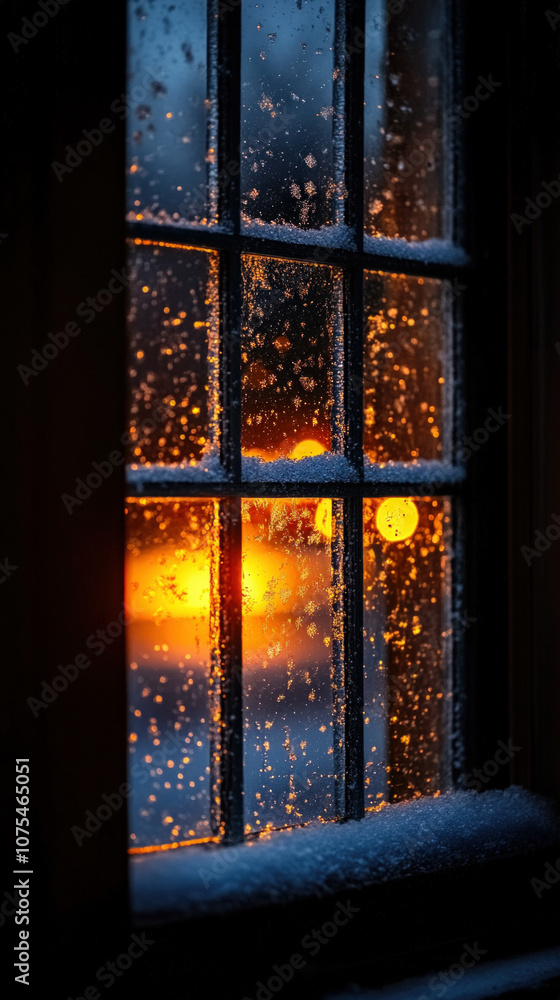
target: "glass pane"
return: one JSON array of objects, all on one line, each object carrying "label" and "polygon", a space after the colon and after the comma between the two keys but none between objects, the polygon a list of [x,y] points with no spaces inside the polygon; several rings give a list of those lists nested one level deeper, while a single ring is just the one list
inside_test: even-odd
[{"label": "glass pane", "polygon": [[331,564],[330,560],[331,500],[246,500],[242,501],[243,528],[244,787],[246,831],[296,825],[315,819],[335,818],[334,785],[333,667],[330,606]]},{"label": "glass pane", "polygon": [[449,715],[451,695],[447,645],[450,635],[449,607],[450,503],[446,498],[393,498],[364,499],[364,671],[365,773],[366,806],[374,807],[384,803],[445,790],[447,761],[445,751],[446,723]]},{"label": "glass pane", "polygon": [[452,384],[447,370],[452,366],[446,356],[445,283],[436,279],[421,278],[377,272],[364,272],[365,337],[364,354],[364,452],[372,462],[438,460],[446,457],[446,433],[451,420],[451,409],[448,396]]},{"label": "glass pane", "polygon": [[242,84],[242,149],[241,182],[243,219],[248,222],[292,225],[301,229],[318,228],[340,219],[344,205],[344,193],[338,159],[343,159],[342,116],[337,106],[343,81],[334,61],[335,27],[335,0],[261,0],[257,3],[243,3]]},{"label": "glass pane", "polygon": [[410,240],[425,240],[443,236],[443,158],[445,143],[450,141],[449,129],[443,134],[444,69],[443,58],[446,33],[443,0],[421,4],[408,2],[397,16],[388,13],[386,0],[367,0],[366,11],[365,142],[365,230],[371,236],[401,237]]},{"label": "glass pane", "polygon": [[208,151],[207,51],[206,0],[189,0],[189,4],[161,4],[155,0],[143,0],[129,6],[129,83],[127,103],[117,100],[116,114],[122,119],[128,115],[128,209],[132,218],[169,223],[208,222],[207,161],[213,155]]},{"label": "glass pane", "polygon": [[242,392],[242,454],[266,461],[282,458],[299,459],[320,454],[332,448],[331,419],[333,404],[333,356],[334,324],[338,323],[340,280],[331,267],[250,256],[243,257]]},{"label": "glass pane", "polygon": [[211,648],[210,635],[210,586],[212,547],[216,545],[213,501],[197,499],[128,499],[126,506],[127,547],[126,564],[126,590],[128,677],[130,723],[129,748],[129,781],[134,788],[130,803],[130,842],[136,848],[210,837],[210,744],[209,681]]},{"label": "glass pane", "polygon": [[129,380],[129,409],[130,457],[134,467],[178,463],[193,466],[205,456],[208,461],[217,444],[218,392],[218,259],[215,253],[153,244],[142,245],[137,241],[130,249],[129,262],[130,270],[128,336],[130,357]]}]

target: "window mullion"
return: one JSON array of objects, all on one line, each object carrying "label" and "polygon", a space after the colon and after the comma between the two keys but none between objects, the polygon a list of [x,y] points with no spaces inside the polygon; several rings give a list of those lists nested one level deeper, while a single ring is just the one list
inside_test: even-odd
[{"label": "window mullion", "polygon": [[[228,228],[235,239],[221,251],[222,289],[222,312],[220,366],[221,401],[220,425],[221,435],[221,461],[230,484],[240,483],[241,475],[241,378],[240,365],[241,265],[238,239],[240,211],[239,160],[240,120],[241,6],[233,4],[228,7],[211,0],[210,15],[217,24],[217,48],[210,54],[213,60],[217,59],[218,145],[217,200],[220,223]],[[220,697],[219,714],[221,766],[220,789],[221,833],[225,843],[237,843],[243,839],[243,740],[242,717],[242,547],[241,499],[238,495],[220,500],[219,551],[219,645]]]},{"label": "window mullion", "polygon": [[[346,708],[345,717],[346,796],[345,813],[347,819],[360,819],[364,813],[363,654],[363,607],[362,498],[359,494],[345,498],[343,521],[343,592]],[[352,231],[358,254],[363,252],[363,185],[364,181],[363,138],[365,0],[351,0],[346,5],[345,81],[347,222]],[[346,274],[345,373],[346,432],[345,455],[358,472],[359,480],[363,481],[362,415],[363,411],[363,278],[360,263],[357,259]]]},{"label": "window mullion", "polygon": [[218,607],[217,620],[218,633],[214,638],[215,669],[213,673],[216,696],[213,703],[214,716],[212,727],[215,742],[213,808],[220,818],[219,829],[224,843],[237,843],[243,839],[243,769],[241,603],[241,500],[237,496],[219,501],[219,548],[216,598]]},{"label": "window mullion", "polygon": [[364,813],[364,742],[363,719],[363,607],[362,594],[363,590],[362,521],[362,498],[355,495],[344,502],[343,544],[344,548],[344,638],[346,669],[345,674],[346,704],[345,734],[346,750],[346,819],[361,819]]}]

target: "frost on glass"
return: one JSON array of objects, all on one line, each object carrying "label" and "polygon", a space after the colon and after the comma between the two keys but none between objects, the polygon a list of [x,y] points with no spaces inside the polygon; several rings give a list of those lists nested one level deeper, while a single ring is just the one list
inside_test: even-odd
[{"label": "frost on glass", "polygon": [[339,278],[331,267],[245,255],[243,262],[242,373],[242,454],[270,461],[279,458],[299,459],[329,451],[334,443],[331,424],[333,405],[333,355],[334,327],[338,322]]},{"label": "frost on glass", "polygon": [[384,0],[366,0],[366,20],[364,137],[365,145],[365,231],[372,236],[400,237],[409,240],[424,240],[444,237],[443,214],[443,154],[450,135],[441,137],[444,91],[444,46],[446,33],[443,0],[436,0],[432,3],[406,3],[402,11],[392,17]]},{"label": "frost on glass", "polygon": [[446,722],[449,713],[450,679],[448,674],[450,517],[450,504],[446,498],[400,498],[364,499],[364,666],[365,788],[366,806],[372,808],[382,804],[446,790]]},{"label": "frost on glass", "polygon": [[314,229],[342,219],[345,194],[338,160],[342,160],[342,110],[341,105],[342,69],[335,66],[335,1],[330,0],[265,0],[259,3],[243,2],[241,169],[242,211],[245,222],[291,225],[303,229]]},{"label": "frost on glass", "polygon": [[333,687],[333,662],[330,608],[331,558],[331,500],[255,500],[242,501],[243,537],[244,812],[246,832],[296,825],[315,819],[335,819]]},{"label": "frost on glass", "polygon": [[444,458],[445,434],[449,420],[445,415],[448,409],[446,385],[451,383],[447,373],[444,296],[445,286],[440,280],[374,272],[364,272],[365,337],[364,355],[364,453],[373,462],[435,460]]},{"label": "frost on glass", "polygon": [[131,218],[166,223],[205,223],[209,221],[207,163],[216,158],[212,143],[207,95],[207,54],[206,0],[191,0],[187,3],[162,4],[155,0],[140,0],[129,5],[129,77],[127,105],[122,104],[122,118],[128,113],[128,208]]},{"label": "frost on glass", "polygon": [[133,788],[129,809],[130,844],[134,849],[189,841],[210,837],[210,720],[209,697],[212,548],[215,544],[213,501],[198,499],[129,499],[126,503],[126,593],[129,720],[129,780]]},{"label": "frost on glass", "polygon": [[129,364],[129,417],[130,457],[133,467],[177,463],[194,465],[217,445],[218,389],[218,298],[217,255],[210,252],[136,242],[129,249],[130,278],[128,328]]}]

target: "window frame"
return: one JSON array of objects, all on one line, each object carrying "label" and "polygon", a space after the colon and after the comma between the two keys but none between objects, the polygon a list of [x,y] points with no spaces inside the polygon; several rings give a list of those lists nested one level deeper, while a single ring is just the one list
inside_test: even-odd
[{"label": "window frame", "polygon": [[[452,362],[453,389],[450,426],[445,428],[447,457],[443,454],[437,474],[419,466],[416,477],[410,465],[399,478],[380,470],[364,477],[363,424],[364,272],[370,270],[462,282],[470,271],[469,257],[459,242],[441,244],[429,254],[421,242],[368,238],[368,250],[364,246],[364,116],[365,46],[355,41],[365,37],[366,0],[336,0],[334,55],[336,65],[345,65],[344,133],[347,200],[345,224],[353,246],[337,246],[336,228],[330,245],[306,239],[304,230],[295,242],[281,226],[275,239],[245,231],[241,219],[241,171],[230,166],[240,163],[242,3],[208,2],[208,80],[214,84],[218,106],[218,176],[228,177],[230,183],[218,185],[218,225],[172,225],[128,218],[128,240],[217,251],[220,259],[221,454],[225,481],[210,484],[212,496],[220,498],[220,596],[221,634],[231,639],[220,645],[220,716],[231,721],[225,729],[220,778],[220,842],[227,844],[243,842],[243,768],[241,602],[241,498],[342,497],[344,506],[342,551],[344,636],[342,657],[345,681],[345,805],[342,820],[364,817],[363,635],[363,547],[362,502],[366,497],[445,496],[452,501],[450,623],[463,620],[459,581],[466,517],[464,470],[456,459],[463,405],[462,303],[456,299],[444,309],[443,333]],[[337,267],[342,273],[344,334],[343,367],[344,454],[354,472],[353,481],[254,481],[243,479],[241,453],[241,261],[244,254]],[[454,726],[444,722],[442,788],[454,787],[464,768],[462,707],[454,691],[462,689],[462,644],[455,628],[446,656]],[[448,135],[442,150],[443,227],[458,241],[464,217],[460,142]],[[128,488],[130,497],[208,497],[209,484],[175,476],[172,482],[151,480],[144,485],[134,474]],[[450,108],[458,91],[459,39],[453,29],[451,3],[443,1],[448,30],[444,30],[444,108]],[[211,62],[217,49],[218,68]],[[450,212],[451,191],[455,205]]]},{"label": "window frame", "polygon": [[[109,32],[105,10],[91,0],[67,6],[17,54],[6,43],[6,157],[2,159],[3,240],[1,244],[4,321],[13,335],[1,339],[7,373],[6,408],[14,428],[7,441],[9,532],[6,550],[19,569],[2,587],[7,656],[17,668],[5,671],[6,696],[13,708],[1,732],[6,758],[31,756],[37,782],[31,822],[39,852],[34,878],[36,958],[72,997],[80,995],[101,963],[127,949],[133,925],[129,906],[126,805],[80,849],[69,833],[71,825],[126,781],[124,637],[116,639],[103,658],[35,721],[25,703],[55,671],[57,662],[70,662],[93,627],[116,619],[124,597],[118,582],[124,554],[121,503],[126,490],[121,468],[69,519],[58,498],[75,479],[118,446],[124,426],[124,303],[118,301],[29,387],[14,375],[18,364],[74,315],[75,304],[102,287],[113,267],[124,267],[124,126],[119,122],[112,137],[59,185],[52,175],[51,160],[107,115],[112,101],[125,90],[126,0],[112,6]],[[559,501],[558,470],[543,462],[543,453],[560,439],[559,369],[550,364],[560,317],[556,206],[519,239],[507,221],[542,180],[556,175],[559,143],[549,130],[554,106],[558,109],[557,35],[535,5],[500,3],[490,21],[486,2],[475,0],[453,10],[466,44],[465,81],[492,70],[505,86],[467,126],[468,229],[474,276],[465,299],[472,330],[484,323],[475,343],[466,344],[466,373],[474,421],[496,402],[496,385],[508,391],[516,412],[504,438],[473,457],[468,488],[473,505],[464,571],[467,613],[478,620],[467,632],[466,711],[469,735],[466,764],[469,769],[490,758],[504,733],[531,751],[529,761],[514,758],[513,775],[526,787],[560,797],[557,715],[559,675],[548,666],[560,647],[557,618],[560,554],[555,546],[530,575],[519,561],[519,549]],[[556,943],[560,899],[554,889],[537,901],[529,882],[557,852],[536,849],[510,859],[428,875],[421,873],[362,890],[364,920],[321,954],[313,967],[312,989],[357,980],[366,956],[377,983],[456,962],[463,940],[488,942],[493,956]],[[233,917],[185,922],[169,911],[153,931],[157,944],[125,977],[127,990],[137,975],[143,990],[150,976],[161,996],[168,983],[172,996],[187,982],[202,995],[254,995],[256,982],[314,926],[333,915],[330,899],[238,913]],[[0,10],[5,39],[30,14],[26,0],[18,0]],[[222,941],[222,988],[212,989],[209,941]],[[479,498],[492,482],[497,503],[483,508]],[[12,801],[11,771],[6,767],[6,801]],[[487,369],[480,366],[480,347],[489,352]],[[486,787],[508,782],[503,771]],[[60,964],[60,940],[65,942],[64,969]],[[31,70],[42,86],[30,87]],[[512,511],[509,529],[502,510]]]}]

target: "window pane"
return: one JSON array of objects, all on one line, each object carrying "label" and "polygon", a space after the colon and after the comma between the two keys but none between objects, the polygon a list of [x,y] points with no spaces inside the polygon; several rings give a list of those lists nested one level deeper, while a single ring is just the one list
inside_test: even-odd
[{"label": "window pane", "polygon": [[319,818],[326,820],[335,817],[333,751],[333,673],[330,605],[331,564],[330,560],[331,500],[243,500],[243,643],[244,679],[244,782],[245,822],[247,831],[295,825]]},{"label": "window pane", "polygon": [[242,340],[242,453],[266,461],[281,458],[300,459],[330,450],[333,445],[331,426],[333,395],[332,359],[335,337],[334,325],[338,325],[341,295],[340,279],[331,267],[246,256],[243,260],[244,294]]},{"label": "window pane", "polygon": [[[132,218],[169,223],[206,222],[208,217],[207,176],[208,141],[206,0],[189,0],[188,4],[166,4],[164,8],[155,0],[145,0],[129,6],[129,36],[130,40],[128,106],[128,208]],[[127,109],[123,104],[120,118],[126,117]]]},{"label": "window pane", "polygon": [[390,16],[385,0],[367,0],[366,11],[365,144],[365,230],[371,236],[401,237],[410,240],[424,240],[443,236],[443,142],[441,134],[444,91],[443,53],[446,34],[443,0],[422,4],[409,2],[399,14]]},{"label": "window pane", "polygon": [[130,803],[130,842],[136,848],[210,837],[210,754],[209,681],[211,646],[210,631],[210,587],[212,547],[216,545],[212,500],[130,499],[127,503],[126,611],[128,616],[127,641],[130,726],[129,747],[129,780],[134,789]]},{"label": "window pane", "polygon": [[436,279],[422,278],[378,272],[364,272],[365,335],[364,360],[364,452],[372,462],[436,460],[446,457],[447,444],[446,437],[451,415],[449,398],[451,379],[448,371],[451,365],[446,355],[445,283]]},{"label": "window pane", "polygon": [[130,249],[130,292],[128,326],[128,339],[130,355],[129,384],[129,424],[133,467],[177,463],[193,466],[205,456],[208,461],[217,444],[218,380],[218,266],[216,253],[151,244],[140,245],[138,240]]},{"label": "window pane", "polygon": [[343,157],[341,136],[342,117],[337,106],[339,89],[342,85],[342,73],[336,70],[334,58],[335,30],[335,1],[325,0],[321,3],[298,0],[264,0],[264,3],[243,3],[242,86],[242,159],[241,174],[243,217],[246,222],[288,224],[303,229],[317,228],[339,220],[343,210],[344,194],[337,157]]},{"label": "window pane", "polygon": [[449,715],[451,695],[447,645],[450,635],[449,606],[450,502],[441,498],[398,498],[364,499],[364,654],[365,786],[366,806],[373,807],[385,802],[405,799],[444,790],[446,783],[446,722]]}]

